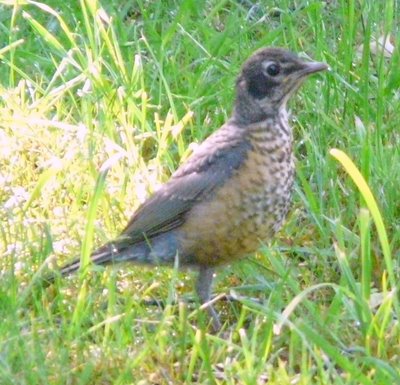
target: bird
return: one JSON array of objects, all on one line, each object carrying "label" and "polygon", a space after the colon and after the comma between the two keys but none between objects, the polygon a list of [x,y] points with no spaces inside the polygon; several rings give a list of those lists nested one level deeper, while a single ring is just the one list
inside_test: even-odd
[{"label": "bird", "polygon": [[[236,81],[236,94],[232,114],[228,120],[197,147],[190,156],[157,191],[140,205],[118,237],[95,250],[90,257],[92,264],[105,265],[127,262],[148,265],[173,265],[178,261],[179,265],[199,270],[195,290],[202,304],[208,304],[211,298],[213,278],[216,268],[253,254],[280,229],[289,211],[295,172],[292,131],[288,121],[287,103],[290,98],[308,76],[329,68],[325,63],[305,60],[287,49],[276,47],[265,47],[256,51],[244,62]],[[77,271],[81,266],[80,258],[62,267],[58,274],[65,276]],[[213,329],[218,330],[222,327],[217,312],[210,304],[208,309]]]}]

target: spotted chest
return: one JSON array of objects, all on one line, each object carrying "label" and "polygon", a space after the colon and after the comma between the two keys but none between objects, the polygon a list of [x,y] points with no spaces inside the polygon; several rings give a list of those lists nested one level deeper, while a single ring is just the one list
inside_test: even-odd
[{"label": "spotted chest", "polygon": [[281,227],[290,206],[294,172],[294,164],[292,152],[292,143],[290,131],[284,119],[277,122],[268,122],[262,126],[255,127],[247,134],[251,144],[251,149],[247,154],[243,164],[217,192],[213,198],[198,205],[191,212],[190,218],[184,226],[184,231],[186,235],[182,241],[190,252],[200,264],[219,264],[226,263],[255,251],[259,248],[261,242],[267,241]]}]

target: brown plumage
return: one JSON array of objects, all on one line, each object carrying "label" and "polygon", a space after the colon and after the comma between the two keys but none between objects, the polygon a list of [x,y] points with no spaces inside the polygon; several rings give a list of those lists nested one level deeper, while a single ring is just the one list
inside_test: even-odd
[{"label": "brown plumage", "polygon": [[[177,257],[180,265],[195,266],[199,268],[197,291],[202,302],[207,302],[210,297],[213,272],[215,267],[245,256],[257,250],[260,244],[271,238],[282,225],[290,205],[294,171],[291,130],[287,122],[286,103],[290,97],[308,75],[328,68],[324,63],[306,62],[291,52],[278,48],[264,48],[253,54],[244,64],[236,84],[236,99],[233,114],[226,124],[205,140],[185,163],[181,165],[168,182],[140,206],[118,238],[95,251],[90,259],[97,264],[107,264],[128,261],[145,264],[173,264]],[[63,276],[80,268],[80,261],[76,260],[61,270]],[[218,317],[210,306],[214,329],[219,327]]]}]

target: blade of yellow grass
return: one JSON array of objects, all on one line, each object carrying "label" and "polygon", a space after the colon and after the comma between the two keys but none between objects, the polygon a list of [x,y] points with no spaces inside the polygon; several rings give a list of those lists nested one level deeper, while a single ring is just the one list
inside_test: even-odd
[{"label": "blade of yellow grass", "polygon": [[389,242],[383,219],[376,201],[369,187],[364,178],[351,159],[342,151],[338,149],[331,149],[330,154],[340,163],[356,185],[362,196],[372,217],[376,227],[384,258],[390,284],[394,289],[396,286],[396,281],[393,269],[393,264],[391,256],[391,251]]},{"label": "blade of yellow grass", "polygon": [[1,48],[0,51],[0,56],[2,59],[4,55],[11,50],[14,49],[25,42],[25,40],[24,39],[20,39],[16,41],[15,41],[10,44],[6,46]]}]

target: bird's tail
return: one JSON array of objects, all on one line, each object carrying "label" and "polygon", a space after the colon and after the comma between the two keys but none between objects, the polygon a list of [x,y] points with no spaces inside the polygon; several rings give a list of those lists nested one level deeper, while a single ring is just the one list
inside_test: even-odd
[{"label": "bird's tail", "polygon": [[[117,248],[115,244],[109,243],[94,251],[90,257],[91,262],[97,265],[104,265],[121,262],[128,260],[142,259],[148,252],[146,253],[145,247],[138,245],[134,248]],[[51,273],[44,277],[43,280],[46,286],[51,285],[55,281],[57,277],[62,277],[67,276],[79,270],[81,266],[81,258],[76,258],[69,263],[63,266],[59,271]]]},{"label": "bird's tail", "polygon": [[[149,252],[149,246],[140,243],[130,247],[122,247],[116,243],[109,243],[94,251],[90,257],[91,262],[96,265],[105,265],[122,262],[130,260],[139,263],[144,261],[141,260],[146,259]],[[77,258],[63,267],[59,272],[61,276],[66,276],[75,272],[81,267],[81,259]]]},{"label": "bird's tail", "polygon": [[[97,265],[105,265],[130,261],[137,264],[168,264],[173,263],[178,252],[179,255],[179,245],[173,233],[162,234],[150,241],[143,241],[131,244],[128,239],[121,238],[106,244],[93,252],[90,258],[91,262]],[[50,275],[43,279],[50,285],[59,276],[66,276],[75,272],[81,268],[81,258],[77,258],[61,268],[61,270]]]}]

